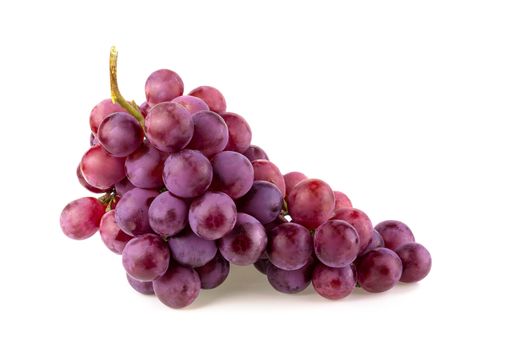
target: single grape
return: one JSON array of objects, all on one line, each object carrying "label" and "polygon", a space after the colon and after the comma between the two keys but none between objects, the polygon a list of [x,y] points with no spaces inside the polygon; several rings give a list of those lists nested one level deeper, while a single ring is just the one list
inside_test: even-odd
[{"label": "single grape", "polygon": [[393,287],[400,279],[402,272],[402,262],[398,255],[392,250],[385,248],[376,248],[359,258],[356,262],[357,280],[360,286],[366,291],[375,293],[387,291]]},{"label": "single grape", "polygon": [[203,100],[209,107],[211,111],[218,113],[224,113],[226,110],[226,102],[224,97],[220,91],[213,87],[209,86],[201,86],[192,90],[189,95],[197,97]]},{"label": "single grape", "polygon": [[90,148],[83,156],[80,165],[82,174],[88,184],[100,189],[107,189],[112,187],[126,176],[124,164],[126,158],[121,158],[115,157],[110,154],[99,144]]},{"label": "single grape", "polygon": [[125,232],[130,235],[135,236],[151,232],[151,228],[149,222],[148,210],[151,203],[158,194],[157,191],[136,188],[125,193],[117,205],[115,215],[116,221],[119,227]]},{"label": "single grape", "polygon": [[115,210],[110,210],[103,215],[101,220],[99,229],[102,240],[108,249],[117,254],[121,254],[125,246],[133,237],[127,234],[120,229],[116,222],[115,215]]},{"label": "single grape", "polygon": [[348,265],[354,261],[358,254],[360,245],[358,234],[353,226],[342,220],[329,220],[318,227],[314,234],[313,241],[315,253],[318,259],[327,266],[339,268]]},{"label": "single grape", "polygon": [[223,257],[230,262],[237,265],[244,266],[255,263],[259,258],[266,247],[267,241],[267,236],[263,225],[252,216],[242,213],[238,213],[236,223],[232,231],[227,234],[218,241],[218,246]]},{"label": "single grape", "polygon": [[313,271],[312,282],[314,288],[318,294],[328,299],[335,300],[341,299],[349,295],[353,290],[356,284],[356,282],[352,267],[349,265],[339,268],[330,267],[318,262]]},{"label": "single grape", "polygon": [[266,274],[269,282],[274,289],[283,293],[292,294],[298,293],[307,288],[311,281],[313,266],[313,258],[306,265],[299,269],[290,271],[281,269],[271,264],[268,266]]},{"label": "single grape", "polygon": [[128,282],[133,289],[138,292],[145,295],[153,295],[154,293],[153,286],[152,282],[144,282],[136,280],[133,278],[128,274],[126,274]]},{"label": "single grape", "polygon": [[91,197],[84,197],[75,200],[66,205],[61,214],[60,219],[60,225],[63,232],[70,238],[80,240],[88,238],[96,232],[99,226],[101,218],[104,214],[105,210],[104,206],[95,198]]},{"label": "single grape", "polygon": [[144,138],[144,133],[142,128],[138,121],[134,117],[127,113],[122,112],[118,112],[110,115],[103,120],[100,125],[98,130],[97,137],[100,143],[105,149],[109,153],[116,157],[126,157],[138,149],[142,143]]},{"label": "single grape", "polygon": [[217,246],[215,241],[208,240],[201,238],[188,229],[176,236],[170,238],[168,242],[173,258],[178,262],[184,265],[195,267],[203,266],[214,258],[217,252]]},{"label": "single grape", "polygon": [[363,255],[367,253],[369,251],[377,248],[384,247],[384,242],[382,237],[374,228],[373,232],[372,237],[369,244],[368,245],[363,251],[359,253],[359,255]]},{"label": "single grape", "polygon": [[246,194],[250,189],[254,180],[254,171],[251,162],[243,155],[239,153],[231,151],[225,151],[216,154],[211,160],[211,164],[213,168],[213,181],[212,186],[214,190],[224,192],[232,198],[234,199],[239,198]]},{"label": "single grape", "polygon": [[296,185],[303,180],[307,179],[306,175],[300,172],[289,172],[283,176],[285,184],[286,193],[289,194]]},{"label": "single grape", "polygon": [[347,208],[353,208],[352,202],[351,201],[348,197],[347,195],[342,192],[338,191],[334,191],[335,201],[335,209],[333,210],[337,211],[338,209]]},{"label": "single grape", "polygon": [[357,232],[359,236],[360,242],[360,246],[359,251],[362,252],[367,247],[370,242],[372,238],[373,232],[373,226],[367,214],[360,210],[355,208],[344,208],[336,211],[333,219],[341,220],[345,221],[354,227]]},{"label": "single grape", "polygon": [[329,185],[322,180],[314,179],[308,179],[302,181],[296,185],[288,195],[288,207],[289,213],[294,222],[298,223],[310,229],[314,229],[326,221],[332,216],[335,205],[335,200],[333,192]]},{"label": "single grape", "polygon": [[277,186],[282,193],[283,197],[286,196],[286,187],[284,178],[279,169],[276,165],[271,162],[267,160],[256,160],[252,162],[252,164],[254,171],[254,180],[268,181],[272,183]]},{"label": "single grape", "polygon": [[265,275],[267,274],[267,271],[270,264],[271,266],[270,260],[266,257],[261,257],[261,258],[257,260],[254,264],[254,267],[260,272]]},{"label": "single grape", "polygon": [[254,161],[259,159],[263,159],[267,160],[269,159],[265,151],[261,148],[258,146],[252,145],[248,147],[248,149],[243,153],[250,161]]},{"label": "single grape", "polygon": [[267,252],[269,259],[273,265],[285,270],[296,270],[304,266],[308,262],[313,251],[313,241],[310,232],[303,226],[293,223],[285,223],[276,227],[272,230],[268,232],[268,239]]},{"label": "single grape", "polygon": [[117,194],[121,197],[126,193],[131,190],[135,188],[135,186],[131,183],[127,177],[124,178],[124,179],[119,182],[115,184],[115,190]]},{"label": "single grape", "polygon": [[227,260],[223,258],[218,251],[214,258],[203,266],[195,268],[195,269],[199,276],[201,283],[201,289],[212,289],[217,287],[224,282],[228,275],[230,270],[230,264]]},{"label": "single grape", "polygon": [[187,149],[171,155],[166,159],[163,172],[163,178],[166,188],[172,193],[177,196],[185,198],[193,198],[202,195],[208,188],[212,182],[213,174],[212,166],[210,162],[201,152]]},{"label": "single grape", "polygon": [[183,81],[177,73],[167,69],[160,69],[151,74],[146,81],[145,86],[146,99],[149,105],[152,106],[156,105],[162,102],[170,101],[183,94],[184,86]]},{"label": "single grape", "polygon": [[147,101],[146,101],[142,103],[139,108],[144,118],[146,118],[148,114],[151,107],[149,105]]},{"label": "single grape", "polygon": [[238,152],[241,153],[247,151],[250,145],[252,137],[252,132],[250,127],[246,120],[241,116],[235,113],[227,112],[221,114],[221,115],[228,127],[228,132],[229,136],[227,145],[225,150]]},{"label": "single grape", "polygon": [[158,235],[149,233],[134,238],[127,243],[122,253],[122,259],[123,265],[127,273],[134,279],[145,282],[152,281],[163,275],[168,268],[170,260],[170,253],[166,243]]},{"label": "single grape", "polygon": [[225,149],[228,141],[228,129],[226,124],[220,115],[211,111],[201,111],[194,114],[192,117],[194,125],[194,132],[191,141],[188,145],[187,148],[201,151],[205,156],[209,157]]},{"label": "single grape", "polygon": [[253,185],[249,192],[246,195],[239,199],[239,207],[240,211],[248,214],[254,217],[263,224],[266,224],[271,222],[277,218],[282,208],[283,202],[283,197],[281,191],[272,183],[265,181],[254,181]]},{"label": "single grape", "polygon": [[432,263],[431,256],[427,249],[423,245],[416,243],[407,243],[399,248],[395,251],[401,259],[403,267],[403,271],[401,276],[400,281],[410,283],[419,281],[426,277],[430,271]]},{"label": "single grape", "polygon": [[187,223],[188,210],[188,206],[186,202],[174,196],[168,192],[163,192],[156,197],[151,203],[148,213],[150,226],[154,232],[165,238],[175,235],[184,229]]},{"label": "single grape", "polygon": [[237,217],[237,210],[235,204],[231,198],[225,194],[220,192],[207,192],[202,196],[194,200],[191,204],[189,212],[189,223],[193,231],[202,238],[210,240],[218,239],[224,236],[234,228]]},{"label": "single grape", "polygon": [[408,243],[416,242],[414,236],[412,232],[408,226],[402,222],[395,220],[386,220],[376,225],[375,228],[383,238],[385,247],[390,249],[395,250]]},{"label": "single grape", "polygon": [[178,104],[169,102],[164,102],[158,104],[151,108],[145,122],[145,132],[147,137],[151,144],[161,151],[170,153],[179,151],[188,145],[194,133],[194,124],[190,113],[182,106]]},{"label": "single grape", "polygon": [[191,113],[189,114],[193,114],[200,111],[208,111],[209,109],[208,105],[201,99],[197,97],[186,95],[184,96],[180,96],[172,100],[173,103],[177,103],[181,105],[185,108]]},{"label": "single grape", "polygon": [[201,286],[199,276],[195,270],[191,268],[175,264],[172,264],[166,273],[161,277],[153,281],[153,285],[154,291],[159,300],[166,305],[172,308],[182,308],[189,305],[198,297]]},{"label": "single grape", "polygon": [[98,131],[99,126],[104,119],[108,116],[114,113],[119,112],[126,112],[126,110],[116,103],[113,103],[111,99],[105,99],[100,102],[93,108],[91,112],[89,121],[91,130],[94,135],[96,135]]},{"label": "single grape", "polygon": [[92,186],[85,180],[83,175],[81,171],[81,167],[80,164],[79,164],[76,171],[77,177],[80,184],[89,191],[95,193],[103,193],[108,191],[111,189],[99,189],[93,186]]},{"label": "single grape", "polygon": [[163,186],[162,172],[163,173],[165,159],[167,158],[167,154],[152,146],[149,142],[145,142],[137,151],[127,157],[125,164],[127,177],[134,187],[149,189],[157,189]]}]

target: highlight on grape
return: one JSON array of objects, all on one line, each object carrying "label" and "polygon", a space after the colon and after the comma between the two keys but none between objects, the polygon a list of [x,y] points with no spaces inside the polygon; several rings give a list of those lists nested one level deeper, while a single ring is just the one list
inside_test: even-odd
[{"label": "highlight on grape", "polygon": [[203,289],[215,289],[227,279],[231,265],[251,265],[267,276],[269,284],[281,293],[299,293],[311,284],[319,295],[334,300],[346,297],[357,287],[372,293],[385,292],[400,282],[411,283],[422,280],[431,270],[431,255],[424,246],[416,242],[413,233],[406,224],[395,220],[383,221],[374,226],[365,212],[356,208],[345,193],[332,190],[328,183],[299,172],[282,173],[261,147],[251,144],[252,130],[242,115],[227,111],[226,100],[219,90],[210,86],[199,86],[184,96],[184,84],[179,74],[167,69],[156,70],[146,79],[145,89],[146,101],[140,105],[121,96],[117,82],[117,51],[112,47],[110,55],[111,97],[98,103],[90,113],[90,147],[82,157],[76,171],[80,184],[93,193],[103,194],[99,198],[84,197],[68,203],[60,215],[60,225],[66,236],[78,240],[87,239],[99,231],[103,242],[111,252],[122,255],[122,263],[130,286],[139,293],[155,295],[164,304],[173,308],[182,308],[192,303]]}]

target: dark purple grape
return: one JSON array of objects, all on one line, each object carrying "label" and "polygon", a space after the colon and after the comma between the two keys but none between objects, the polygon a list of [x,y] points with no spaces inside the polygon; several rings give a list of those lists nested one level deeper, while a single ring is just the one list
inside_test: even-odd
[{"label": "dark purple grape", "polygon": [[149,105],[153,106],[162,102],[170,101],[183,94],[184,86],[183,81],[177,73],[167,69],[161,69],[152,73],[146,80],[145,87],[146,98]]},{"label": "dark purple grape", "polygon": [[112,187],[126,176],[124,164],[126,158],[121,158],[115,157],[110,154],[99,144],[90,148],[83,156],[80,165],[82,174],[87,183],[99,189],[107,189]]},{"label": "dark purple grape", "polygon": [[303,267],[297,270],[287,271],[279,268],[271,264],[268,266],[266,274],[269,282],[274,289],[283,293],[292,294],[298,293],[307,288],[311,281],[313,266],[313,259]]},{"label": "dark purple grape", "polygon": [[398,255],[392,250],[385,248],[376,248],[359,258],[356,262],[357,281],[364,290],[375,293],[387,291],[393,287],[400,279],[402,272],[402,262]]},{"label": "dark purple grape", "polygon": [[359,241],[359,237],[353,226],[342,220],[329,220],[317,228],[314,234],[313,240],[315,253],[318,259],[324,264],[328,266],[338,268],[346,266],[352,263],[356,258],[358,254],[360,245]]},{"label": "dark purple grape", "polygon": [[79,164],[76,171],[77,177],[80,184],[89,191],[95,193],[103,193],[108,191],[111,189],[99,189],[95,187],[90,185],[84,178],[83,173],[82,175],[80,164]]},{"label": "dark purple grape", "polygon": [[347,195],[342,192],[338,191],[334,191],[335,201],[335,209],[333,210],[337,211],[338,209],[347,208],[353,208],[352,202],[351,201],[348,197]]},{"label": "dark purple grape", "polygon": [[125,246],[133,237],[127,234],[120,229],[116,222],[115,215],[115,210],[110,210],[103,215],[101,220],[99,229],[102,240],[108,249],[117,254],[121,254]]},{"label": "dark purple grape", "polygon": [[192,117],[194,125],[194,132],[190,143],[188,144],[187,148],[201,151],[205,155],[209,157],[219,152],[223,151],[227,144],[228,140],[228,130],[226,124],[220,115],[211,111],[201,111],[194,114]]},{"label": "dark purple grape", "polygon": [[213,170],[213,189],[225,193],[234,199],[239,198],[246,194],[250,189],[254,180],[254,171],[251,163],[246,157],[239,153],[231,151],[225,151],[217,154],[212,158],[211,163]]},{"label": "dark purple grape", "polygon": [[115,185],[115,190],[117,194],[121,197],[126,193],[131,190],[135,188],[135,186],[131,183],[127,177],[125,177],[125,178],[116,184]]},{"label": "dark purple grape", "polygon": [[173,257],[176,261],[184,265],[195,267],[203,266],[214,258],[217,252],[217,246],[215,241],[208,240],[201,238],[188,229],[184,231],[180,234],[169,239],[168,243]]},{"label": "dark purple grape", "polygon": [[314,287],[318,294],[328,299],[335,300],[341,299],[349,295],[353,290],[356,284],[354,273],[351,265],[349,265],[339,268],[330,267],[318,262],[313,271],[312,280],[313,287]]},{"label": "dark purple grape", "polygon": [[96,198],[90,197],[84,197],[73,201],[66,205],[61,214],[60,219],[60,225],[63,232],[70,238],[80,240],[88,238],[96,232],[99,226],[101,219],[105,212],[105,208]]},{"label": "dark purple grape", "polygon": [[335,198],[332,190],[328,184],[321,180],[315,179],[307,179],[298,183],[288,195],[288,207],[289,213],[294,222],[298,223],[310,229],[314,229],[326,221],[332,216],[335,205]]},{"label": "dark purple grape", "polygon": [[123,112],[118,112],[110,115],[103,120],[98,129],[97,137],[100,143],[105,149],[109,153],[116,157],[125,157],[136,151],[143,141],[144,137],[144,133],[142,128],[138,121],[134,117],[127,113]]},{"label": "dark purple grape", "polygon": [[201,99],[197,97],[193,96],[186,95],[184,96],[180,96],[172,100],[173,103],[177,103],[181,105],[185,108],[192,114],[196,113],[196,112],[209,110],[209,108],[207,104]]},{"label": "dark purple grape", "polygon": [[248,150],[251,142],[252,136],[251,128],[245,119],[236,113],[227,112],[221,114],[228,127],[228,132],[229,136],[228,143],[225,150],[238,152],[242,153]]},{"label": "dark purple grape", "polygon": [[224,97],[220,91],[213,87],[209,86],[200,86],[191,91],[189,95],[197,97],[203,100],[209,107],[211,111],[218,113],[224,113],[226,110],[226,102]]},{"label": "dark purple grape", "polygon": [[269,265],[272,265],[267,257],[265,258],[261,257],[261,258],[257,260],[254,264],[254,265],[257,270],[265,275],[267,274],[267,272]]},{"label": "dark purple grape", "polygon": [[300,172],[289,172],[283,176],[285,184],[286,192],[288,195],[296,185],[303,180],[307,179],[306,175]]},{"label": "dark purple grape", "polygon": [[202,196],[194,200],[191,204],[189,212],[189,222],[193,231],[202,238],[210,240],[218,239],[224,236],[234,228],[237,217],[237,212],[235,204],[231,198],[225,194],[220,192],[207,192]]},{"label": "dark purple grape", "polygon": [[367,247],[370,242],[372,238],[373,232],[373,226],[367,214],[360,210],[355,208],[344,208],[336,211],[332,219],[342,220],[345,221],[354,227],[357,232],[359,236],[360,242],[360,246],[359,251],[362,252]]},{"label": "dark purple grape", "polygon": [[232,231],[227,234],[218,241],[218,246],[223,257],[230,262],[237,265],[245,266],[255,263],[259,258],[266,247],[267,242],[267,238],[265,230],[262,224],[253,217],[243,213],[238,213],[236,223]]},{"label": "dark purple grape", "polygon": [[266,224],[271,222],[277,218],[282,208],[283,202],[283,197],[281,191],[272,183],[265,181],[254,181],[253,185],[249,192],[246,195],[239,199],[239,210],[254,217],[263,224]]},{"label": "dark purple grape", "polygon": [[166,273],[161,277],[153,281],[153,285],[154,291],[159,300],[166,305],[173,308],[182,308],[192,303],[198,296],[200,291],[201,285],[199,277],[197,273],[194,269],[176,264],[172,264]]},{"label": "dark purple grape", "polygon": [[285,270],[296,270],[304,266],[309,260],[313,251],[313,241],[310,232],[303,226],[293,223],[285,223],[276,227],[272,230],[268,232],[268,241],[267,252],[269,259],[273,265]]},{"label": "dark purple grape", "polygon": [[400,281],[407,283],[418,282],[427,276],[430,271],[432,263],[431,256],[427,249],[423,245],[416,243],[408,243],[395,250],[402,262],[403,270]]},{"label": "dark purple grape", "polygon": [[96,135],[98,131],[99,126],[104,119],[111,114],[118,112],[126,112],[126,110],[122,108],[119,104],[113,103],[111,99],[104,99],[94,107],[91,112],[89,121],[91,130],[94,135]]},{"label": "dark purple grape", "polygon": [[224,282],[228,275],[230,270],[230,263],[222,257],[219,251],[214,258],[206,264],[200,267],[195,268],[195,269],[199,276],[201,283],[201,289],[212,289],[217,287]]},{"label": "dark purple grape", "polygon": [[283,197],[286,196],[286,187],[284,178],[279,169],[276,165],[271,162],[267,160],[254,160],[252,164],[254,171],[254,180],[268,181],[272,183],[277,186],[283,195]]},{"label": "dark purple grape", "polygon": [[153,295],[154,293],[153,286],[152,282],[144,282],[136,280],[133,278],[128,274],[126,274],[128,282],[133,289],[138,292],[145,295]]},{"label": "dark purple grape", "polygon": [[165,238],[175,235],[184,229],[187,223],[188,209],[188,204],[184,201],[174,196],[168,192],[163,192],[156,197],[151,203],[148,213],[150,226],[154,232]]},{"label": "dark purple grape", "polygon": [[376,225],[375,228],[383,238],[385,247],[390,249],[395,250],[408,243],[416,242],[413,234],[409,227],[405,224],[399,221],[395,220],[386,220]]},{"label": "dark purple grape", "polygon": [[167,154],[152,146],[149,142],[145,142],[139,149],[129,156],[127,158],[125,164],[127,177],[132,184],[136,187],[148,189],[159,189],[163,184],[162,175],[164,167],[164,162],[167,156]]},{"label": "dark purple grape", "polygon": [[178,104],[169,102],[164,102],[156,105],[150,110],[145,121],[145,133],[150,143],[158,149],[162,151],[171,153],[179,151],[188,145],[194,133],[194,125],[191,114],[182,106]]},{"label": "dark purple grape", "polygon": [[212,182],[213,174],[212,166],[210,162],[201,152],[187,149],[171,155],[167,158],[164,165],[163,176],[164,183],[167,189],[172,193],[177,196],[185,198],[193,198],[202,195],[208,188]]},{"label": "dark purple grape", "polygon": [[151,232],[151,228],[149,222],[148,210],[151,203],[158,194],[157,191],[135,188],[135,189],[128,191],[117,204],[115,217],[118,225],[123,231],[130,235],[135,236]]},{"label": "dark purple grape", "polygon": [[358,254],[362,255],[366,254],[369,251],[377,248],[384,247],[384,242],[382,237],[374,228],[373,233],[370,242],[366,248],[361,252]]},{"label": "dark purple grape", "polygon": [[122,259],[123,265],[127,273],[134,279],[145,282],[152,281],[163,275],[168,268],[170,260],[170,253],[167,244],[158,235],[149,233],[132,239],[126,245],[122,253]]},{"label": "dark purple grape", "polygon": [[263,159],[267,160],[269,159],[265,151],[261,148],[258,146],[252,145],[248,147],[248,149],[243,153],[250,161],[254,161],[259,159]]}]

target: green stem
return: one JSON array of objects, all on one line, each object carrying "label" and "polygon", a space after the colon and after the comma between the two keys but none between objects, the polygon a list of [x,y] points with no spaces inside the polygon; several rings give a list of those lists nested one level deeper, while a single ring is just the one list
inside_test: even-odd
[{"label": "green stem", "polygon": [[144,118],[140,110],[140,109],[134,101],[128,102],[121,94],[118,87],[117,78],[117,64],[118,52],[115,46],[113,46],[110,51],[110,76],[111,96],[113,103],[117,103],[125,109],[132,115],[135,117],[142,127],[144,127]]}]

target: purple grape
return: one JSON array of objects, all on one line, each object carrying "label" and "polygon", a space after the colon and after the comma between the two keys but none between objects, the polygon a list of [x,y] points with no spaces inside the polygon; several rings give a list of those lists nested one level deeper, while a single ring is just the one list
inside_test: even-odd
[{"label": "purple grape", "polygon": [[292,294],[298,293],[307,288],[311,281],[313,266],[313,259],[303,267],[297,270],[287,271],[279,268],[271,264],[268,266],[266,274],[269,282],[274,289],[283,293]]},{"label": "purple grape", "polygon": [[209,86],[200,86],[191,91],[189,95],[197,97],[203,100],[209,107],[211,111],[218,113],[224,113],[226,110],[226,102],[224,97],[220,91],[213,87]]},{"label": "purple grape", "polygon": [[408,243],[395,250],[402,262],[403,270],[400,281],[407,283],[418,282],[427,276],[430,271],[432,263],[431,256],[427,249],[423,245],[416,243]]},{"label": "purple grape", "polygon": [[153,295],[154,293],[153,286],[152,282],[144,282],[133,279],[129,274],[126,274],[128,282],[133,289],[138,292],[145,295]]},{"label": "purple grape", "polygon": [[268,241],[267,252],[269,259],[273,265],[285,270],[296,270],[304,266],[309,260],[313,251],[313,241],[310,232],[304,227],[298,224],[292,223],[285,223],[276,227],[272,230],[268,232]]},{"label": "purple grape", "polygon": [[115,190],[117,194],[121,197],[126,193],[131,190],[135,188],[135,186],[131,183],[127,177],[124,178],[124,179],[119,182],[115,184]]},{"label": "purple grape", "polygon": [[336,211],[332,219],[342,220],[345,221],[354,227],[359,237],[360,241],[360,246],[359,251],[363,252],[370,242],[372,238],[373,234],[373,226],[367,214],[360,210],[355,208],[344,208]]},{"label": "purple grape", "polygon": [[217,246],[215,241],[208,240],[201,238],[188,229],[176,236],[169,239],[168,243],[173,257],[176,261],[184,265],[195,267],[203,266],[214,258],[217,252]]},{"label": "purple grape", "polygon": [[144,282],[152,281],[163,275],[168,268],[170,260],[170,253],[166,243],[156,234],[148,233],[134,238],[127,243],[122,253],[122,259],[123,265],[127,273],[134,279]]},{"label": "purple grape", "polygon": [[288,221],[284,216],[280,215],[277,218],[269,223],[265,224],[264,225],[267,232],[272,230],[276,227],[284,223],[288,223]]},{"label": "purple grape", "polygon": [[383,238],[385,247],[390,249],[395,250],[408,243],[416,242],[413,234],[409,227],[405,224],[399,221],[395,220],[388,220],[380,223],[375,226],[375,228]]},{"label": "purple grape", "polygon": [[386,291],[392,288],[400,279],[402,272],[402,262],[398,255],[392,250],[385,248],[376,248],[359,258],[356,262],[357,280],[360,286],[365,290],[369,292],[377,293]]},{"label": "purple grape", "polygon": [[148,210],[151,203],[158,194],[157,191],[136,188],[125,193],[116,206],[115,218],[118,225],[123,231],[130,235],[135,236],[151,232],[151,228],[149,222]]},{"label": "purple grape", "polygon": [[208,188],[212,182],[213,174],[212,166],[210,162],[201,152],[187,149],[171,155],[166,159],[163,172],[163,178],[166,188],[172,193],[177,196],[185,198],[193,198],[202,195]]},{"label": "purple grape", "polygon": [[248,149],[243,153],[250,161],[254,161],[259,159],[263,159],[267,160],[269,159],[265,151],[261,148],[258,146],[252,145],[248,147]]},{"label": "purple grape", "polygon": [[107,189],[112,187],[126,176],[124,164],[125,158],[114,157],[104,150],[102,146],[99,144],[90,148],[83,156],[80,165],[82,174],[87,183],[99,189]]},{"label": "purple grape", "polygon": [[146,98],[149,105],[153,106],[162,102],[170,101],[183,94],[184,86],[183,81],[177,73],[167,69],[161,69],[152,73],[146,80],[145,87]]},{"label": "purple grape", "polygon": [[314,288],[318,294],[328,299],[335,300],[341,299],[349,295],[353,290],[356,284],[354,273],[351,264],[340,268],[329,267],[319,262],[313,270],[312,283]]},{"label": "purple grape", "polygon": [[272,183],[265,181],[254,181],[253,185],[249,192],[246,195],[239,199],[239,207],[240,211],[248,214],[254,217],[263,224],[269,223],[276,219],[280,213],[283,203],[283,197],[281,191]]},{"label": "purple grape", "polygon": [[326,221],[332,216],[335,205],[335,198],[332,190],[328,184],[321,180],[315,179],[307,179],[298,183],[288,195],[288,207],[289,213],[294,222],[298,223],[310,229],[314,229]]},{"label": "purple grape", "polygon": [[70,238],[78,240],[89,238],[97,231],[101,219],[104,214],[105,210],[104,206],[95,198],[91,197],[85,197],[75,200],[66,205],[61,214],[60,219],[60,225],[63,232]]},{"label": "purple grape", "polygon": [[289,172],[283,176],[285,184],[286,193],[289,194],[296,185],[303,180],[307,179],[306,175],[300,172]]},{"label": "purple grape", "polygon": [[267,274],[267,272],[269,265],[271,265],[270,261],[267,257],[265,258],[261,257],[261,258],[257,260],[254,264],[254,265],[257,270],[265,275]]},{"label": "purple grape", "polygon": [[334,191],[335,201],[335,207],[334,211],[337,211],[338,209],[347,208],[353,208],[352,202],[351,201],[348,197],[347,195],[342,192],[338,191]]},{"label": "purple grape", "polygon": [[218,252],[213,259],[206,264],[200,267],[195,268],[195,269],[199,276],[201,283],[201,289],[212,289],[217,287],[224,282],[228,275],[230,270],[230,265],[228,261],[223,258],[219,252]]},{"label": "purple grape", "polygon": [[186,95],[184,96],[180,96],[172,100],[173,103],[177,103],[181,105],[185,108],[191,113],[189,114],[193,114],[200,111],[205,111],[209,110],[209,108],[207,104],[201,99],[197,97]]},{"label": "purple grape", "polygon": [[276,165],[271,162],[267,160],[254,160],[252,164],[254,171],[254,180],[268,181],[272,183],[277,186],[283,195],[283,197],[286,196],[286,187],[284,178],[279,169]]},{"label": "purple grape", "polygon": [[125,246],[133,237],[127,234],[121,230],[118,226],[116,222],[115,215],[115,210],[110,210],[103,215],[101,220],[99,229],[102,240],[108,249],[117,254],[121,254]]},{"label": "purple grape", "polygon": [[235,204],[231,198],[225,194],[220,192],[207,192],[202,196],[194,200],[191,204],[189,212],[189,222],[193,231],[202,238],[210,240],[218,239],[224,236],[234,228],[237,217],[237,210]]},{"label": "purple grape", "polygon": [[361,252],[360,251],[359,255],[363,255],[367,253],[369,251],[377,248],[384,247],[384,242],[382,237],[374,228],[373,232],[371,241],[370,242],[366,248]]},{"label": "purple grape", "polygon": [[129,156],[126,159],[125,165],[127,177],[134,187],[149,189],[159,189],[163,184],[162,175],[164,164],[167,154],[160,151],[156,148],[152,146],[149,142],[145,142],[139,149]]},{"label": "purple grape", "polygon": [[252,137],[252,132],[250,126],[244,118],[237,114],[228,112],[220,114],[221,115],[228,127],[228,135],[229,133],[228,143],[225,149],[229,151],[233,151],[241,153],[247,151],[250,145]]},{"label": "purple grape", "polygon": [[213,178],[213,190],[224,192],[234,199],[239,198],[246,194],[250,189],[254,180],[254,171],[251,163],[246,157],[239,153],[230,151],[225,151],[217,154],[212,158],[211,163],[214,175]]},{"label": "purple grape", "polygon": [[142,143],[144,138],[144,133],[142,127],[134,117],[127,113],[122,112],[118,112],[110,115],[103,120],[99,127],[97,137],[100,143],[105,149],[109,153],[116,157],[126,157],[138,149]]},{"label": "purple grape", "polygon": [[147,137],[151,144],[161,151],[170,153],[179,151],[188,145],[194,133],[194,124],[190,113],[182,106],[178,104],[169,102],[164,102],[154,106],[149,112],[145,122],[145,132]]},{"label": "purple grape", "polygon": [[154,232],[165,238],[175,235],[184,229],[187,223],[188,209],[186,202],[174,196],[168,192],[164,192],[160,194],[152,201],[148,211],[149,223]]},{"label": "purple grape", "polygon": [[175,308],[182,308],[189,305],[198,297],[201,286],[199,276],[195,270],[191,268],[175,264],[172,264],[166,273],[161,277],[153,281],[153,288],[156,295],[161,302],[170,307]]},{"label": "purple grape", "polygon": [[119,104],[113,103],[111,99],[105,99],[100,102],[93,108],[91,112],[89,121],[91,130],[94,135],[96,135],[98,131],[99,126],[104,119],[111,114],[118,112],[126,112],[126,110],[122,108]]},{"label": "purple grape", "polygon": [[221,253],[224,258],[230,262],[237,265],[244,266],[255,263],[259,258],[266,247],[267,242],[267,238],[265,230],[262,224],[253,217],[243,213],[238,213],[236,223],[232,231],[227,234],[219,240],[218,245]]},{"label": "purple grape", "polygon": [[82,175],[80,164],[77,167],[76,173],[79,183],[85,188],[89,191],[93,192],[94,193],[102,193],[107,192],[111,189],[99,189],[87,183],[87,182],[84,178],[83,173]]},{"label": "purple grape", "polygon": [[146,101],[142,103],[139,108],[140,108],[141,114],[144,116],[142,117],[147,117],[148,114],[151,107],[149,105],[147,101]]},{"label": "purple grape", "polygon": [[194,114],[192,117],[194,125],[194,132],[190,143],[188,144],[187,148],[201,151],[205,155],[209,157],[219,152],[223,151],[227,144],[228,140],[228,130],[226,124],[220,115],[211,111],[201,111]]},{"label": "purple grape", "polygon": [[356,258],[358,254],[360,245],[358,234],[353,226],[342,220],[329,220],[317,228],[314,234],[313,241],[315,253],[318,259],[324,264],[330,267],[340,268],[351,264]]}]

